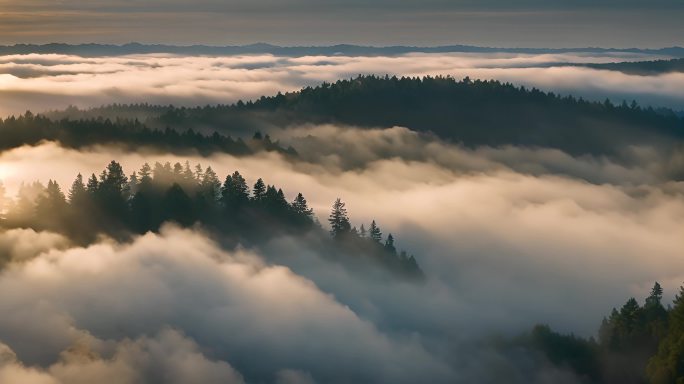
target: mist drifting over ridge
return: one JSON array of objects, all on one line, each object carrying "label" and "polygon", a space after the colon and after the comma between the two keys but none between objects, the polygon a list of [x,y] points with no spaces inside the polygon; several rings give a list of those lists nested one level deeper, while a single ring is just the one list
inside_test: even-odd
[{"label": "mist drifting over ridge", "polygon": [[677,72],[648,76],[640,76],[614,71],[593,69],[576,65],[583,63],[607,63],[619,61],[637,61],[673,58],[669,53],[631,51],[579,52],[542,52],[404,53],[396,55],[358,56],[317,53],[294,56],[258,52],[233,55],[185,55],[158,53],[84,57],[68,53],[51,53],[7,54],[0,56],[0,95],[6,100],[0,108],[0,115],[18,114],[27,111],[42,112],[48,109],[62,109],[72,105],[90,107],[114,103],[143,103],[193,106],[209,104],[224,104],[297,89],[364,74],[417,76],[434,75],[450,75],[456,78],[493,79],[601,101],[609,97],[614,103],[635,99],[644,105],[682,110],[681,86],[682,74]]},{"label": "mist drifting over ridge", "polygon": [[[513,335],[540,321],[562,330],[592,335],[606,310],[629,295],[644,296],[653,280],[668,287],[667,298],[683,277],[677,272],[682,242],[677,223],[684,217],[684,200],[680,183],[654,170],[664,164],[657,153],[644,147],[640,164],[627,166],[606,158],[574,157],[556,150],[508,147],[468,149],[401,128],[367,130],[346,126],[294,126],[275,137],[296,147],[302,155],[296,160],[266,152],[238,158],[228,155],[182,156],[151,152],[129,153],[113,148],[69,150],[50,143],[3,152],[0,173],[9,192],[14,193],[28,173],[41,180],[56,179],[66,189],[77,172],[90,175],[114,157],[130,173],[146,161],[188,161],[210,165],[222,175],[238,168],[252,185],[259,176],[289,192],[303,190],[320,221],[325,222],[331,201],[342,195],[355,225],[375,219],[402,240],[403,246],[420,250],[420,263],[428,278],[424,285],[376,282],[342,269],[296,238],[280,237],[251,250],[224,251],[202,230],[166,228],[159,234],[148,234],[127,245],[108,240],[83,248],[53,234],[20,231],[8,232],[12,246],[4,251],[13,260],[0,276],[9,291],[52,275],[47,287],[2,305],[17,315],[0,324],[1,338],[17,356],[4,365],[4,374],[25,378],[33,375],[43,380],[75,380],[88,371],[94,376],[111,374],[137,381],[171,380],[167,361],[154,356],[158,344],[182,361],[193,355],[192,375],[230,382],[295,378],[301,382],[370,381],[498,382],[500,372],[513,372],[517,382],[582,381],[570,372],[547,363],[541,355],[509,356],[484,340],[496,333]],[[53,309],[36,307],[43,319],[53,311],[69,314],[44,331],[43,321],[31,322],[29,308],[18,311],[18,307],[50,293]],[[36,336],[53,339],[50,348],[30,349]],[[360,344],[370,351],[362,368],[355,356]],[[340,374],[339,364],[353,364],[355,377]],[[248,318],[271,318],[257,327],[240,323]],[[312,326],[322,333],[313,341],[301,333]],[[242,271],[208,278],[207,270]],[[517,358],[532,359],[534,368],[521,368]],[[106,322],[90,318],[90,314],[110,313]],[[253,330],[235,340],[234,328]],[[204,265],[209,269],[194,275],[186,273]],[[147,302],[155,302],[155,315],[147,312]],[[265,355],[267,360],[252,360],[242,356]],[[25,241],[35,248],[15,249]],[[87,312],[96,297],[101,304]],[[80,276],[78,286],[68,276]],[[168,279],[182,277],[183,284]],[[82,280],[86,272],[93,280]]]},{"label": "mist drifting over ridge", "polygon": [[502,384],[682,384],[684,378],[684,2],[678,0],[199,0],[0,0],[0,384],[349,384]]}]

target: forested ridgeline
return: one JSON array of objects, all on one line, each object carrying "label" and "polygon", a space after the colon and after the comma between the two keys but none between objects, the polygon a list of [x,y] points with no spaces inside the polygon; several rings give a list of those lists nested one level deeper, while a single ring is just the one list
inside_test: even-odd
[{"label": "forested ridgeline", "polygon": [[0,121],[0,151],[27,145],[36,145],[43,141],[55,141],[68,148],[80,148],[98,145],[115,145],[131,149],[147,147],[166,152],[179,153],[195,152],[206,155],[216,152],[228,153],[237,156],[250,154],[260,151],[274,151],[295,156],[296,152],[292,147],[284,148],[277,142],[272,142],[269,136],[254,135],[250,140],[244,141],[240,138],[234,139],[228,135],[220,134],[215,131],[211,133],[202,133],[190,128],[182,130],[175,130],[168,127],[162,128],[152,128],[135,118],[106,118],[101,116],[89,118],[70,119],[68,118],[54,119],[28,112],[17,117],[12,116]]},{"label": "forested ridgeline", "polygon": [[515,341],[513,345],[539,351],[551,362],[557,366],[570,369],[585,379],[587,383],[626,384],[634,383],[667,384],[675,384],[682,383],[684,379],[684,287],[681,288],[672,305],[665,307],[662,303],[663,288],[656,282],[651,292],[641,306],[636,299],[630,298],[620,309],[614,309],[603,321],[598,331],[598,339],[586,339],[570,335],[562,335],[543,325],[536,326],[531,332]]},{"label": "forested ridgeline", "polygon": [[684,58],[680,58],[678,59],[662,60],[627,62],[604,63],[598,64],[593,63],[587,64],[577,64],[579,65],[596,69],[601,69],[619,71],[627,74],[648,76],[674,72],[684,72]]},{"label": "forested ridgeline", "polygon": [[334,203],[328,220],[331,228],[329,233],[322,229],[301,192],[289,203],[282,189],[265,183],[260,177],[251,189],[238,170],[228,175],[222,184],[213,168],[192,167],[187,163],[145,165],[127,177],[119,163],[112,161],[98,177],[94,174],[86,178],[78,174],[66,195],[56,181],[49,180],[45,187],[40,181],[22,185],[15,199],[6,198],[0,183],[0,226],[7,228],[30,228],[61,233],[81,244],[93,243],[102,234],[122,240],[130,239],[132,235],[158,231],[164,222],[174,222],[183,227],[201,224],[202,228],[211,232],[224,244],[231,246],[241,245],[258,246],[279,235],[296,237],[316,248],[323,255],[348,264],[372,262],[395,274],[413,279],[422,279],[423,274],[414,256],[396,249],[394,235],[388,234],[385,239],[375,221],[357,228],[352,226],[344,203],[338,198]]},{"label": "forested ridgeline", "polygon": [[299,91],[228,105],[182,108],[140,105],[115,105],[83,111],[75,109],[50,113],[55,117],[137,116],[151,127],[163,128],[168,126],[182,131],[188,129],[211,130],[244,136],[258,130],[266,131],[304,123],[330,123],[370,127],[402,126],[421,132],[432,132],[443,138],[474,147],[484,145],[494,146],[513,145],[556,148],[574,154],[614,155],[632,145],[649,145],[667,148],[684,140],[684,120],[671,110],[643,108],[635,103],[615,105],[609,101],[593,102],[498,82],[464,79],[459,81],[449,77],[398,78],[394,77],[360,76],[355,78],[303,89]]}]

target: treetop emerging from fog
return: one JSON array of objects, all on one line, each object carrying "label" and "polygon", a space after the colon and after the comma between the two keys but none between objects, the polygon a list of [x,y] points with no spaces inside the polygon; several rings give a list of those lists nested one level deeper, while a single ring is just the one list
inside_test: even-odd
[{"label": "treetop emerging from fog", "polygon": [[88,178],[78,173],[66,195],[55,181],[49,180],[46,187],[38,182],[22,185],[16,199],[4,198],[4,190],[0,189],[0,215],[0,225],[9,228],[31,228],[62,233],[77,242],[89,243],[97,240],[99,234],[105,234],[124,240],[135,234],[142,234],[149,231],[158,232],[164,222],[174,222],[185,227],[201,224],[229,244],[258,245],[269,239],[281,236],[314,237],[329,245],[329,254],[350,254],[361,260],[366,259],[394,273],[411,278],[420,278],[422,273],[413,256],[396,250],[393,237],[390,233],[384,243],[374,220],[371,224],[371,233],[367,236],[364,229],[360,232],[351,225],[343,202],[339,198],[335,201],[329,221],[331,225],[330,240],[325,236],[303,194],[299,193],[289,203],[282,189],[266,184],[260,177],[251,189],[239,171],[231,172],[222,183],[211,167],[177,163],[155,163],[153,167],[146,163],[138,170],[127,177],[118,161],[111,161],[99,176],[92,174]]}]

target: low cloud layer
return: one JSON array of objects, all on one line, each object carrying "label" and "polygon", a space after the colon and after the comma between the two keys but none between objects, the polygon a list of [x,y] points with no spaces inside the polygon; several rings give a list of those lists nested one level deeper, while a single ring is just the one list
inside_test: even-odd
[{"label": "low cloud layer", "polygon": [[296,162],[270,152],[239,158],[224,155],[179,157],[154,153],[125,153],[112,147],[75,151],[49,143],[0,153],[0,177],[12,195],[23,181],[55,179],[66,189],[77,173],[98,173],[111,159],[119,160],[128,174],[147,161],[188,161],[212,166],[221,177],[238,169],[252,185],[258,177],[283,188],[289,200],[302,191],[321,222],[325,222],[331,202],[339,196],[346,202],[354,226],[376,219],[384,233],[394,233],[398,247],[414,252],[428,279],[422,284],[373,279],[332,262],[297,238],[278,237],[254,249],[223,250],[199,229],[188,230],[166,227],[161,234],[148,234],[125,246],[107,239],[87,248],[73,247],[59,235],[18,229],[0,234],[0,250],[12,259],[0,273],[0,294],[0,342],[0,377],[18,377],[29,383],[93,382],[114,372],[131,383],[152,381],[174,366],[174,377],[205,377],[207,382],[449,382],[574,383],[575,377],[534,355],[505,356],[486,342],[492,334],[514,335],[542,322],[562,331],[593,335],[602,317],[631,296],[643,298],[657,279],[666,289],[665,300],[670,300],[684,279],[682,224],[684,217],[684,186],[669,175],[668,167],[681,167],[681,153],[665,154],[651,148],[632,148],[627,162],[587,156],[577,158],[555,150],[511,147],[468,149],[400,128],[365,130],[325,125],[296,127],[279,133],[279,139],[297,146],[301,156]]},{"label": "low cloud layer", "polygon": [[[426,352],[417,340],[390,339],[368,322],[305,279],[280,266],[265,266],[258,257],[248,252],[226,254],[201,234],[166,227],[161,235],[146,235],[129,246],[119,247],[104,244],[43,254],[26,263],[8,268],[0,276],[0,288],[17,293],[0,297],[0,307],[6,315],[0,322],[0,337],[24,364],[48,367],[46,374],[56,377],[62,382],[86,382],[86,378],[122,377],[116,382],[242,382],[241,375],[223,361],[229,361],[253,381],[273,381],[312,376],[323,382],[415,382],[425,378],[432,382],[442,382],[452,375],[447,367]],[[0,374],[21,375],[38,374],[27,370],[11,359]],[[182,330],[190,338],[164,327]]]},{"label": "low cloud layer", "polygon": [[630,61],[661,58],[652,56],[607,53],[603,55],[577,53],[530,55],[506,54],[415,54],[393,57],[310,56],[293,58],[268,55],[211,57],[182,57],[166,55],[146,55],[86,58],[77,56],[50,54],[0,56],[0,96],[3,100],[0,115],[23,113],[27,108],[36,111],[64,108],[72,104],[83,108],[113,103],[144,103],[187,105],[198,105],[235,102],[239,99],[251,99],[284,91],[291,91],[307,86],[363,74],[381,74],[417,76],[430,75],[451,75],[457,78],[468,76],[472,78],[493,79],[601,100],[607,96],[616,101],[636,99],[642,103],[684,109],[684,99],[680,91],[684,85],[684,74],[676,73],[653,76],[638,76],[603,70],[562,66],[567,63]]},{"label": "low cloud layer", "polygon": [[[58,384],[62,383],[83,384],[96,382],[106,384],[120,383],[125,384],[160,382],[180,384],[190,382],[238,384],[244,382],[242,377],[227,362],[210,360],[199,351],[198,345],[178,332],[170,329],[164,329],[153,337],[141,337],[135,340],[127,339],[118,342],[98,340],[84,332],[82,338],[76,341],[68,348],[59,353],[59,360],[47,368],[26,366],[9,346],[0,343],[0,381],[10,383],[37,384]],[[111,356],[102,357],[98,349]]]}]

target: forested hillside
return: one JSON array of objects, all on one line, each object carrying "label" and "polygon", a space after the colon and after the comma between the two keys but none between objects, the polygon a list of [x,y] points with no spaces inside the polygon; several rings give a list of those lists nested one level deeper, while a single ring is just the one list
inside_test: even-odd
[{"label": "forested hillside", "polygon": [[[186,228],[198,224],[210,231],[226,246],[259,246],[274,238],[285,236],[297,237],[325,255],[344,264],[373,263],[397,275],[413,279],[421,279],[423,274],[414,257],[396,248],[394,236],[390,233],[385,238],[375,220],[358,228],[352,225],[344,203],[339,198],[334,202],[328,219],[331,229],[328,236],[318,222],[301,192],[289,203],[282,189],[265,183],[260,177],[251,189],[238,171],[229,174],[222,183],[215,171],[210,167],[203,169],[200,165],[157,163],[152,166],[146,163],[140,169],[127,176],[119,163],[113,160],[99,176],[93,174],[88,177],[78,174],[68,191],[64,193],[56,181],[50,180],[46,186],[37,181],[22,185],[16,198],[6,197],[0,181],[0,228],[29,228],[60,233],[79,243],[90,244],[103,235],[126,241],[136,234],[158,231],[164,222],[173,222]],[[0,253],[0,266],[4,262]]]},{"label": "forested hillside", "polygon": [[629,74],[648,76],[674,72],[684,72],[684,59],[678,59],[631,62],[623,62],[599,64],[583,64],[583,66],[592,68],[618,71]]},{"label": "forested hillside", "polygon": [[18,117],[12,116],[4,120],[0,119],[0,151],[27,145],[35,145],[43,141],[55,141],[68,148],[81,148],[99,145],[114,145],[129,149],[147,147],[174,153],[181,153],[195,151],[205,155],[215,152],[227,153],[238,156],[251,154],[260,151],[275,151],[291,155],[295,154],[294,148],[283,148],[276,142],[272,142],[268,136],[255,135],[250,140],[234,139],[230,136],[220,134],[215,131],[209,134],[197,132],[191,128],[179,132],[168,127],[161,129],[156,128],[152,129],[137,119],[115,118],[111,119],[100,116],[92,118],[72,119],[63,118],[58,120],[49,119],[43,115],[35,115],[29,111]]},{"label": "forested hillside", "polygon": [[371,127],[403,126],[419,132],[432,132],[443,138],[472,147],[486,145],[490,146],[513,145],[556,148],[572,154],[616,155],[631,145],[650,145],[668,148],[674,140],[684,139],[684,120],[671,111],[640,107],[635,103],[616,105],[608,101],[598,103],[498,82],[465,79],[460,81],[447,77],[406,78],[363,76],[303,89],[299,91],[229,105],[183,108],[137,105],[131,106],[115,105],[84,111],[74,109],[48,114],[55,118],[87,118],[123,116],[137,116],[152,128],[162,129],[169,127],[181,131],[192,129],[208,133],[214,132],[245,137],[257,131],[277,130],[293,124],[316,123],[329,123]]},{"label": "forested hillside", "polygon": [[562,335],[543,325],[536,326],[530,333],[516,340],[513,344],[542,352],[554,365],[571,369],[588,383],[621,384],[671,384],[680,383],[684,373],[684,352],[681,347],[684,336],[684,287],[680,288],[679,293],[672,304],[665,307],[662,301],[663,289],[657,281],[641,306],[635,298],[628,299],[624,305],[618,309],[614,308],[603,320],[598,330],[598,339],[586,339],[570,335]]}]

